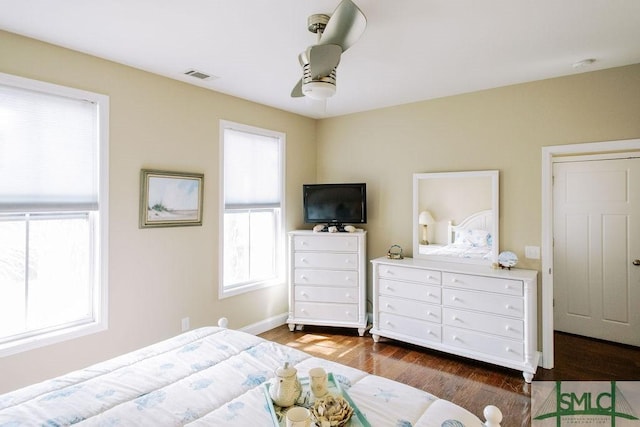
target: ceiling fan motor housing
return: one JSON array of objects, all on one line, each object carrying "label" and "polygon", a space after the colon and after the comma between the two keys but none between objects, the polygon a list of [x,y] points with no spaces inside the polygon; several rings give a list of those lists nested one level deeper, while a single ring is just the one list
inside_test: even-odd
[{"label": "ceiling fan motor housing", "polygon": [[303,67],[302,91],[305,96],[316,99],[325,99],[335,94],[336,90],[336,68],[334,68],[328,76],[323,76],[313,79],[309,63],[305,63]]}]

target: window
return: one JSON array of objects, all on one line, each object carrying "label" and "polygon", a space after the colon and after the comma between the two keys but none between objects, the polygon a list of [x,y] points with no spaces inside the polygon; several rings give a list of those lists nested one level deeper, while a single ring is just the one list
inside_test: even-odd
[{"label": "window", "polygon": [[284,134],[229,122],[221,121],[222,205],[221,247],[220,252],[222,269],[220,284],[220,297],[225,297],[272,284],[284,283],[283,252],[283,235]]},{"label": "window", "polygon": [[106,328],[107,226],[107,190],[108,174],[107,161],[108,97],[83,91],[17,77],[0,73],[0,355],[6,355],[99,331]]}]

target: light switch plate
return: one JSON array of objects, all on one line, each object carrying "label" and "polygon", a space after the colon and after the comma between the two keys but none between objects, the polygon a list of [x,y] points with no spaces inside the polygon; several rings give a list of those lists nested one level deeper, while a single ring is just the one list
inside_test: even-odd
[{"label": "light switch plate", "polygon": [[525,246],[525,257],[529,259],[540,259],[540,247],[536,246]]}]

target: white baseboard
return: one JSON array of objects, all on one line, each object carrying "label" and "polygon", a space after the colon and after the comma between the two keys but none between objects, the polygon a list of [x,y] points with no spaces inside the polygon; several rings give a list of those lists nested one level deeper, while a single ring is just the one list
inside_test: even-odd
[{"label": "white baseboard", "polygon": [[256,335],[260,334],[267,331],[282,325],[286,323],[286,320],[288,316],[288,313],[284,313],[241,328],[240,329],[241,331]]}]

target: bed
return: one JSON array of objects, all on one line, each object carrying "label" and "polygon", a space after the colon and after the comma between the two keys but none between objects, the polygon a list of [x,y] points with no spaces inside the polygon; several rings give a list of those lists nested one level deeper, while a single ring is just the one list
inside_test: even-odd
[{"label": "bed", "polygon": [[482,210],[468,216],[457,225],[453,225],[449,220],[447,224],[446,245],[420,245],[419,250],[421,254],[450,257],[460,259],[491,260],[493,253],[492,242],[493,244],[493,234],[492,230],[493,222],[493,214],[492,210]]},{"label": "bed", "polygon": [[490,406],[485,409],[486,423],[459,406],[412,387],[333,362],[311,356],[299,350],[243,332],[227,329],[223,319],[219,325],[192,330],[167,340],[66,375],[26,387],[0,396],[0,427],[84,425],[85,426],[274,426],[265,386],[274,376],[274,371],[286,361],[296,368],[299,376],[305,375],[311,367],[321,367],[331,373],[373,427],[396,426],[462,427],[499,426],[502,416],[497,408]]}]

